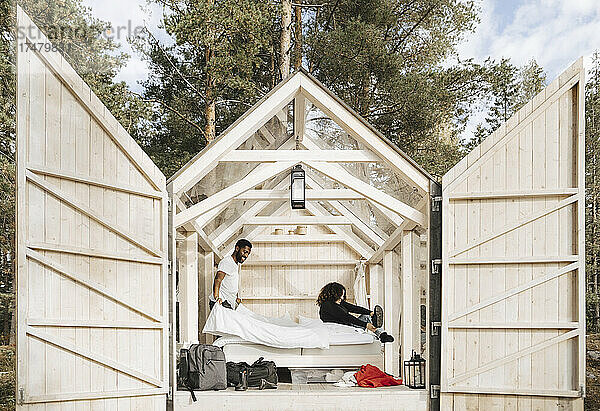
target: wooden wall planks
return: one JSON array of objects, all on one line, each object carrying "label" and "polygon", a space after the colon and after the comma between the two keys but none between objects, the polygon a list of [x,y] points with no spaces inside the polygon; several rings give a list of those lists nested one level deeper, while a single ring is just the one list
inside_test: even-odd
[{"label": "wooden wall planks", "polygon": [[[582,406],[579,392],[584,383],[580,376],[583,364],[578,348],[584,335],[584,319],[578,312],[582,300],[580,290],[583,268],[560,275],[456,319],[456,323],[469,324],[469,328],[453,327],[449,317],[481,302],[544,276],[570,264],[556,257],[570,255],[581,256],[575,237],[583,228],[576,215],[584,188],[576,172],[583,166],[576,150],[583,137],[576,127],[584,113],[576,98],[582,85],[583,69],[581,59],[522,109],[502,128],[444,177],[443,196],[450,197],[454,193],[473,193],[472,200],[463,196],[444,201],[444,283],[443,366],[442,409],[456,409],[570,409]],[[500,231],[505,226],[542,210],[556,206],[570,194],[560,190],[577,188],[578,200],[468,250],[466,246]],[[539,196],[524,197],[516,195],[486,197],[476,194],[528,191],[540,192]],[[578,331],[552,344],[545,343],[569,332],[558,324],[578,323]],[[492,325],[502,322],[524,324],[526,328],[499,328]],[[548,261],[520,262],[519,257],[545,256]],[[488,263],[496,257],[507,257],[517,261]],[[456,262],[449,262],[447,257],[460,251]],[[530,352],[529,348],[539,345],[544,348]],[[483,368],[493,362],[498,366]],[[557,324],[553,329],[544,323]]]}]

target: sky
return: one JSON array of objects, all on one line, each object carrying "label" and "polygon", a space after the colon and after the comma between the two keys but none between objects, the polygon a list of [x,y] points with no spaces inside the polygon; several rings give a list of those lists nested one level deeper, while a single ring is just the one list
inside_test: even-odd
[{"label": "sky", "polygon": [[[472,58],[480,62],[489,57],[499,59],[503,57],[510,58],[513,64],[520,66],[534,59],[546,70],[548,84],[578,58],[584,55],[586,64],[589,68],[593,51],[600,48],[600,1],[596,0],[476,0],[481,9],[480,22],[474,32],[468,34],[456,50],[461,59]],[[94,16],[111,23],[113,27],[147,27],[160,39],[167,40],[167,34],[160,27],[161,10],[156,5],[148,6],[145,0],[84,0],[84,4],[90,7]],[[136,92],[141,91],[140,81],[147,77],[148,69],[145,62],[131,50],[125,34],[114,39],[122,45],[122,50],[131,55],[127,65],[118,75],[117,80],[125,81]],[[474,124],[469,124],[466,133],[471,133]]]}]

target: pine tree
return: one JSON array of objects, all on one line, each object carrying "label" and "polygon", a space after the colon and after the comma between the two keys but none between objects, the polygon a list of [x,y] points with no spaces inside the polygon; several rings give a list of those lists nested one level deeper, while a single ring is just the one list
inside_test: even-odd
[{"label": "pine tree", "polygon": [[586,278],[587,326],[588,332],[600,333],[600,245],[599,241],[600,235],[600,52],[596,51],[593,56],[593,61],[586,87],[585,99],[586,135],[586,171]]}]

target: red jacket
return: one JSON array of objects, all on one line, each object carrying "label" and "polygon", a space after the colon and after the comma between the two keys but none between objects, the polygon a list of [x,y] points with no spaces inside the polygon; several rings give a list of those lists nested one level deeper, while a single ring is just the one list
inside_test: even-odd
[{"label": "red jacket", "polygon": [[402,379],[397,379],[385,373],[378,368],[369,364],[361,366],[360,370],[356,373],[355,377],[359,386],[364,387],[376,387],[389,386],[402,385]]}]

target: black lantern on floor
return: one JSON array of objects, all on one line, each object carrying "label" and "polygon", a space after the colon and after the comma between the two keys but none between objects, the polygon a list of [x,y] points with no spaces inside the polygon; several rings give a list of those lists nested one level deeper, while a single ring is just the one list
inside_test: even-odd
[{"label": "black lantern on floor", "polygon": [[418,354],[413,350],[412,353],[411,359],[404,362],[404,384],[410,388],[414,388],[418,389],[425,388],[425,360]]},{"label": "black lantern on floor", "polygon": [[296,165],[291,172],[291,203],[292,209],[305,209],[305,172],[300,165]]}]

